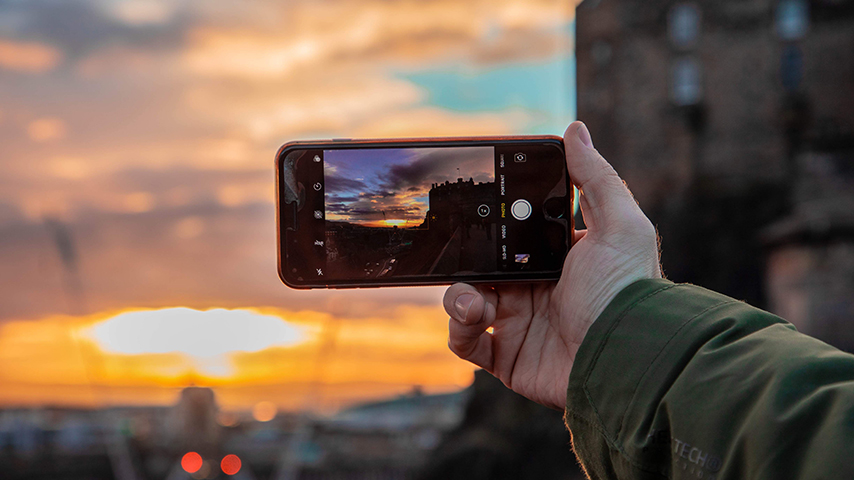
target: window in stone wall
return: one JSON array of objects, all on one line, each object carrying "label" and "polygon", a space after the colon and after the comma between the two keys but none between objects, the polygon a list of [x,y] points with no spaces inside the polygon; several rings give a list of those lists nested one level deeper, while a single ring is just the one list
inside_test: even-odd
[{"label": "window in stone wall", "polygon": [[690,3],[683,3],[672,6],[668,16],[668,35],[673,46],[678,49],[685,50],[696,47],[699,40],[700,31],[701,15],[700,9],[696,4]]},{"label": "window in stone wall", "polygon": [[802,39],[806,34],[809,26],[809,7],[806,0],[781,0],[777,7],[776,18],[776,27],[777,33],[780,39],[790,41]]},{"label": "window in stone wall", "polygon": [[701,70],[699,62],[694,57],[684,57],[676,60],[671,69],[671,76],[670,93],[671,101],[678,106],[687,106],[699,104],[702,99]]}]

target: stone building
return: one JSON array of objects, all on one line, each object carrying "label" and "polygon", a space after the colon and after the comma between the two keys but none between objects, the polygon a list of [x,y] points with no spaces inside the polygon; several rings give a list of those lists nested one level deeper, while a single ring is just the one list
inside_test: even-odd
[{"label": "stone building", "polygon": [[466,224],[468,225],[480,223],[482,218],[478,213],[478,207],[483,204],[496,205],[497,199],[494,182],[481,182],[477,183],[471,178],[467,181],[459,177],[454,184],[448,181],[444,183],[432,184],[429,193],[429,210],[427,214],[426,222],[430,228],[437,228],[441,230],[453,231],[457,226]]},{"label": "stone building", "polygon": [[219,410],[214,391],[206,387],[189,386],[183,389],[177,404],[172,407],[169,415],[167,436],[176,450],[181,452],[195,451],[201,454],[206,458],[219,452],[222,430],[216,419]]},{"label": "stone building", "polygon": [[664,272],[673,280],[697,283],[780,313],[803,330],[847,349],[854,350],[854,252],[854,0],[781,0],[669,1],[586,0],[579,6],[576,19],[577,39],[578,117],[589,125],[595,145],[622,175],[662,235]]}]

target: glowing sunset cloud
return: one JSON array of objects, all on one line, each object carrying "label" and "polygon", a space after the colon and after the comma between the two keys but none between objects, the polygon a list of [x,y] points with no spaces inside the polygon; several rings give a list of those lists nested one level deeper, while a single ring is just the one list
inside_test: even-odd
[{"label": "glowing sunset cloud", "polygon": [[6,39],[0,38],[0,69],[6,69],[28,73],[42,73],[53,69],[61,60],[62,56],[56,49],[46,45],[35,43],[14,42]]}]

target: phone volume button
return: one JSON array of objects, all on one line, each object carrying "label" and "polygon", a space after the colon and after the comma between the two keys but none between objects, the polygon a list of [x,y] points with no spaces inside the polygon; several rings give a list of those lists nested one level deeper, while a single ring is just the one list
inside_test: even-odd
[{"label": "phone volume button", "polygon": [[334,138],[333,137],[332,142],[349,142],[353,140],[350,138]]}]

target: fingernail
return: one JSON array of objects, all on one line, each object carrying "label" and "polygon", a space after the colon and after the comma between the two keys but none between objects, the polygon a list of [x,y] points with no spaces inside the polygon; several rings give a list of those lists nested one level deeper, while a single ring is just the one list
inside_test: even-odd
[{"label": "fingernail", "polygon": [[577,134],[582,143],[589,148],[593,148],[592,138],[588,129],[584,123],[582,123],[577,130]]},{"label": "fingernail", "polygon": [[467,323],[467,314],[475,298],[474,294],[462,294],[456,299],[455,304],[455,308],[457,312],[458,316],[458,320],[462,323]]}]

